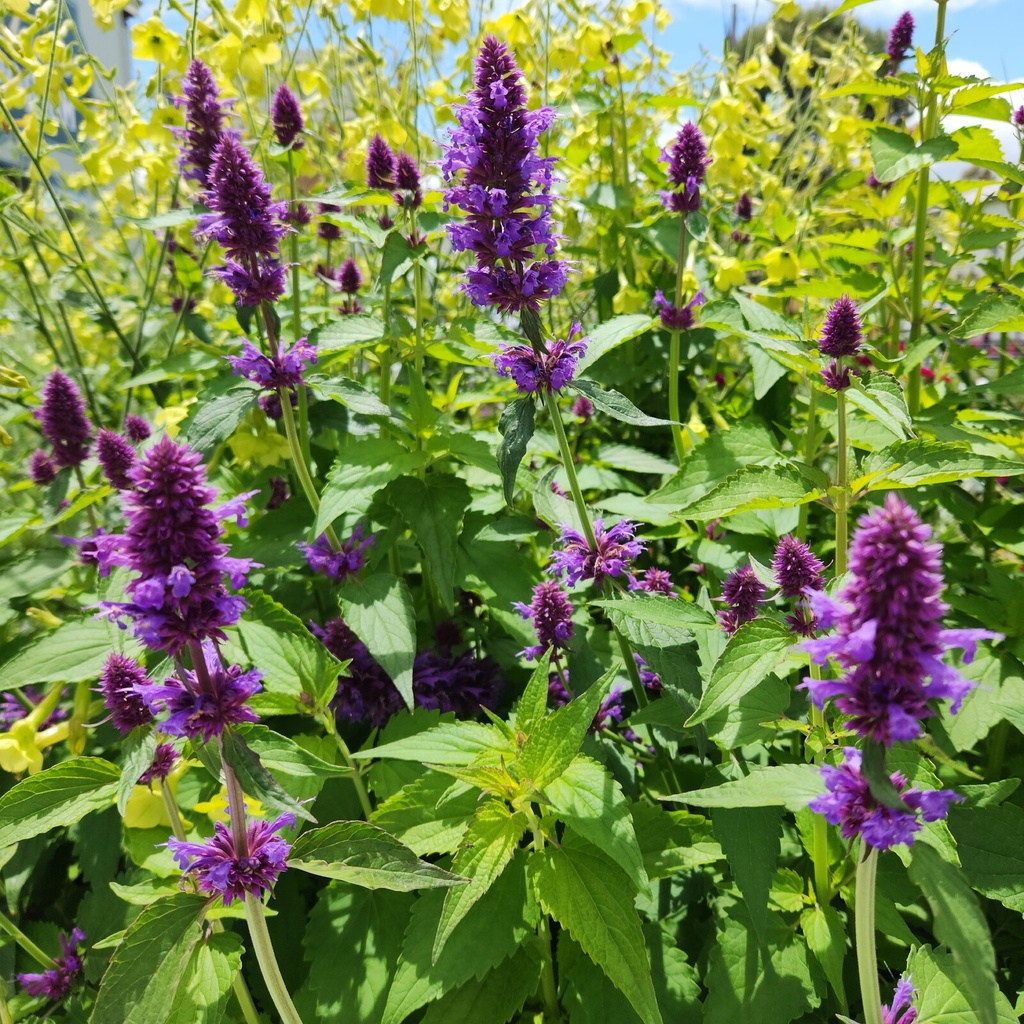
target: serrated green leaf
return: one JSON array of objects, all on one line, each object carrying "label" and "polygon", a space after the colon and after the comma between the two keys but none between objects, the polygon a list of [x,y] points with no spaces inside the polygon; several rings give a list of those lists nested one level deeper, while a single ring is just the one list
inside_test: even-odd
[{"label": "serrated green leaf", "polygon": [[345,621],[389,676],[409,709],[413,709],[413,665],[416,652],[415,613],[411,594],[405,580],[383,573],[378,573],[365,579],[351,578],[343,584],[338,593],[339,606]]},{"label": "serrated green leaf", "polygon": [[391,416],[391,410],[375,395],[357,382],[342,377],[328,377],[324,375],[311,375],[305,378],[305,383],[318,398],[333,400],[347,407],[354,413],[370,416]]},{"label": "serrated green leaf", "polygon": [[183,983],[179,988],[176,1002],[163,1024],[218,1024],[223,1018],[234,977],[241,968],[242,942],[239,936],[230,932],[213,933],[206,941],[197,944],[183,973]]},{"label": "serrated green leaf", "polygon": [[1001,902],[1016,913],[1024,913],[1024,810],[1014,804],[1005,803],[998,806],[967,809],[954,808],[947,822],[957,844],[957,850],[964,874],[973,889]]},{"label": "serrated green leaf", "polygon": [[250,747],[238,731],[226,728],[221,738],[224,759],[231,768],[244,792],[277,814],[290,813],[301,819],[315,821],[314,817],[305,806],[287,793],[261,762],[259,755]]},{"label": "serrated green leaf", "polygon": [[471,502],[470,488],[462,478],[446,474],[430,473],[424,481],[414,477],[403,477],[393,482],[386,491],[388,499],[400,513],[412,532],[429,567],[439,595],[446,609],[450,612],[454,609],[454,593],[457,571],[458,540],[466,510]]},{"label": "serrated green leaf", "polygon": [[534,671],[516,708],[516,728],[528,735],[545,716],[547,711],[548,689],[550,674],[550,667],[542,658]]},{"label": "serrated green leaf", "polygon": [[716,485],[708,492],[672,512],[674,518],[706,521],[729,516],[742,511],[795,507],[823,498],[823,490],[808,487],[807,482],[798,470],[790,466],[768,467],[751,464]]},{"label": "serrated green leaf", "polygon": [[763,937],[767,927],[769,894],[781,845],[782,821],[782,808],[761,806],[754,808],[716,808],[712,814],[712,826],[746,906],[748,914],[756,932]]},{"label": "serrated green leaf", "polygon": [[874,163],[874,172],[878,180],[884,183],[891,183],[906,175],[953,156],[957,150],[957,143],[948,137],[940,136],[927,140],[919,146],[915,145],[914,139],[906,132],[878,125],[873,130],[869,145]]},{"label": "serrated green leaf", "polygon": [[506,504],[511,505],[515,488],[517,473],[535,428],[535,406],[531,396],[510,401],[501,415],[498,426],[501,437],[496,453],[497,464],[502,481]]},{"label": "serrated green leaf", "polygon": [[419,856],[452,853],[456,851],[478,805],[479,793],[469,787],[454,787],[449,779],[437,771],[431,770],[389,797],[375,809],[371,820],[394,836]]},{"label": "serrated green leaf", "polygon": [[153,730],[134,729],[122,743],[124,756],[117,793],[117,802],[118,812],[123,818],[128,799],[139,779],[151,766],[157,745],[156,737]]},{"label": "serrated green leaf", "polygon": [[910,878],[923,892],[932,911],[936,938],[948,945],[963,976],[968,997],[982,1024],[997,1024],[996,1002],[995,955],[987,923],[970,888],[959,869],[949,863],[932,847],[923,843],[913,843],[908,873]]},{"label": "serrated green leaf", "polygon": [[869,490],[884,490],[914,487],[958,481],[963,479],[999,476],[1012,476],[1024,473],[1024,463],[975,454],[960,444],[914,440],[867,454],[862,463],[862,477],[853,483],[855,488],[865,487]]},{"label": "serrated green leaf", "polygon": [[845,959],[847,940],[845,926],[838,912],[832,907],[823,907],[817,905],[803,911],[800,918],[801,928],[809,949],[821,966],[829,982],[842,1004],[846,1003],[845,989],[843,979],[843,966]]},{"label": "serrated green leaf", "polygon": [[178,996],[179,989],[188,983],[185,969],[201,936],[199,924],[209,902],[200,895],[179,893],[157,901],[146,908],[125,932],[101,981],[90,1024],[150,1024],[167,1019]]},{"label": "serrated green leaf", "polygon": [[408,271],[418,254],[426,249],[426,245],[419,245],[413,248],[405,236],[400,231],[391,231],[386,238],[383,250],[379,280],[380,285],[389,285],[393,283]]},{"label": "serrated green leaf", "polygon": [[719,624],[713,615],[693,602],[653,595],[635,594],[616,599],[593,601],[593,605],[604,609],[617,628],[623,619],[630,619],[654,625],[660,625],[682,630],[717,628]]},{"label": "serrated green leaf", "polygon": [[588,689],[538,723],[524,745],[516,761],[516,771],[521,779],[529,779],[536,788],[541,791],[564,772],[575,757],[607,691],[608,686],[616,673],[613,668]]},{"label": "serrated green leaf", "polygon": [[388,758],[405,761],[426,762],[441,765],[466,765],[486,762],[496,764],[502,755],[507,757],[514,753],[496,727],[473,722],[443,722],[423,732],[373,748],[352,753],[355,759]]},{"label": "serrated green leaf", "polygon": [[977,306],[950,332],[953,336],[968,338],[987,333],[1017,331],[1024,330],[1024,303],[1014,295],[995,295],[983,301]]},{"label": "serrated green leaf", "polygon": [[260,389],[249,382],[237,383],[226,393],[209,397],[196,405],[194,413],[183,427],[183,435],[190,445],[206,456],[233,434],[249,411],[256,406]]},{"label": "serrated green leaf", "polygon": [[[917,993],[914,1003],[920,1024],[978,1024],[979,1018],[966,987],[964,975],[952,954],[942,949],[933,949],[928,945],[921,945],[913,950],[907,964],[907,974],[911,976]],[[1002,992],[996,992],[996,1019],[999,1024],[1017,1024],[1019,1018]]]},{"label": "serrated green leaf", "polygon": [[30,646],[20,651],[0,668],[0,692],[53,681],[72,683],[97,678],[112,651],[117,650],[120,631],[107,622],[91,618],[66,622]]},{"label": "serrated green leaf", "polygon": [[615,316],[591,330],[588,335],[585,355],[578,361],[576,369],[578,375],[608,352],[622,344],[635,338],[651,328],[655,322],[649,315],[633,313]]},{"label": "serrated green leaf", "polygon": [[420,859],[409,849],[378,826],[362,821],[340,822],[302,833],[293,846],[288,859],[290,867],[323,877],[338,879],[367,888],[380,888],[401,892],[425,888],[465,885],[467,880]]},{"label": "serrated green leaf", "polygon": [[462,921],[475,902],[481,898],[501,874],[513,856],[528,823],[525,814],[518,812],[512,813],[503,802],[489,801],[480,807],[466,833],[463,844],[453,861],[452,867],[455,874],[470,879],[467,885],[450,889],[446,895],[433,947],[431,961],[436,964],[445,944],[457,925]]},{"label": "serrated green leaf", "polygon": [[357,314],[326,323],[313,328],[309,335],[309,342],[316,345],[319,355],[345,350],[381,340],[384,334],[384,324],[381,319],[368,315]]},{"label": "serrated green leaf", "polygon": [[596,408],[608,414],[619,421],[638,426],[657,426],[670,425],[672,421],[649,416],[641,411],[625,396],[613,389],[604,389],[596,382],[581,378],[571,382],[570,387],[589,399]]},{"label": "serrated green leaf", "polygon": [[805,807],[812,800],[826,791],[819,769],[805,763],[762,767],[752,767],[749,774],[740,779],[700,790],[663,797],[665,801],[684,803],[700,807],[733,808],[782,806],[794,812]]},{"label": "serrated green leaf", "polygon": [[902,440],[907,438],[911,429],[910,415],[906,405],[902,388],[897,379],[889,374],[877,372],[869,375],[862,381],[855,377],[851,377],[851,386],[846,392],[847,401],[854,407],[866,413],[884,426]]},{"label": "serrated green leaf", "polygon": [[301,746],[292,739],[275,732],[265,726],[257,724],[245,724],[237,727],[237,732],[257,755],[266,769],[296,778],[328,778],[351,774],[351,768],[329,762]]},{"label": "serrated green leaf", "polygon": [[622,870],[591,844],[568,835],[562,845],[530,853],[529,870],[534,890],[543,909],[563,926],[588,955],[627,998],[645,1024],[661,1024],[662,1019],[651,979],[651,969],[640,924],[626,877]]},{"label": "serrated green leaf", "polygon": [[710,820],[684,811],[669,812],[648,804],[638,803],[633,807],[632,814],[637,836],[643,855],[645,868],[651,880],[666,877],[676,872],[695,868],[722,860],[724,855],[713,835]]},{"label": "serrated green leaf", "polygon": [[619,784],[601,764],[585,756],[577,756],[559,778],[548,784],[544,792],[553,809],[567,826],[603,852],[623,869],[637,892],[646,893],[650,887],[630,812],[630,806]]},{"label": "serrated green leaf", "polygon": [[730,638],[724,651],[715,665],[707,688],[701,699],[699,707],[686,723],[690,727],[706,721],[720,711],[731,706],[781,665],[795,641],[795,637],[786,626],[773,620],[759,618],[742,625]]},{"label": "serrated green leaf", "polygon": [[0,797],[0,850],[56,828],[72,825],[92,811],[103,810],[112,804],[118,791],[120,770],[108,761],[93,757],[78,757],[61,763],[19,782]]}]

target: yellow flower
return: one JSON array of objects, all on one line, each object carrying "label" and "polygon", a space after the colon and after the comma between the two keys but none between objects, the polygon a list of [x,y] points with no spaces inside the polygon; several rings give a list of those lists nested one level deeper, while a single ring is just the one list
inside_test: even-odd
[{"label": "yellow flower", "polygon": [[775,17],[783,21],[792,21],[799,13],[799,5],[793,0],[775,0],[777,7],[774,13]]},{"label": "yellow flower", "polygon": [[109,31],[113,26],[113,14],[122,11],[128,4],[129,0],[90,0],[92,9],[96,22],[102,28]]},{"label": "yellow flower", "polygon": [[725,292],[746,282],[746,273],[740,260],[733,257],[725,257],[719,263],[713,280],[716,288],[721,292]]},{"label": "yellow flower", "polygon": [[[212,822],[229,823],[228,804],[226,789],[222,788],[220,792],[216,793],[207,801],[197,803],[194,807],[195,812],[207,815]],[[247,814],[256,817],[263,817],[265,812],[260,802],[247,796],[245,803]]]},{"label": "yellow flower", "polygon": [[133,56],[140,60],[150,60],[157,63],[165,70],[184,71],[187,59],[187,48],[182,37],[169,29],[159,16],[155,15],[147,21],[136,24],[131,30],[133,45]]},{"label": "yellow flower", "polygon": [[800,270],[800,265],[796,255],[787,250],[777,248],[768,252],[763,259],[768,282],[775,285],[797,280]]},{"label": "yellow flower", "polygon": [[746,108],[744,104],[732,97],[723,97],[710,104],[709,113],[719,124],[725,127],[734,127],[740,124],[745,114]]},{"label": "yellow flower", "polygon": [[744,134],[735,128],[727,128],[718,133],[713,140],[713,153],[715,158],[723,157],[734,158],[741,156],[745,145]]},{"label": "yellow flower", "polygon": [[798,87],[811,86],[811,79],[809,75],[811,60],[810,54],[806,50],[801,50],[793,55],[790,60],[788,70],[790,81]]},{"label": "yellow flower", "polygon": [[651,299],[649,293],[638,289],[627,284],[623,285],[613,298],[613,311],[618,314],[648,311]]},{"label": "yellow flower", "polygon": [[248,468],[254,465],[265,468],[286,463],[290,455],[287,438],[272,430],[264,424],[254,429],[245,425],[235,432],[230,439],[230,444],[235,457]]},{"label": "yellow flower", "polygon": [[180,424],[187,418],[189,410],[186,405],[168,405],[157,411],[154,416],[154,426],[163,427],[170,438],[175,438],[179,432]]},{"label": "yellow flower", "polygon": [[43,759],[42,750],[51,745],[66,739],[68,732],[68,722],[62,722],[41,731],[37,731],[37,722],[33,721],[33,714],[13,723],[9,731],[0,735],[0,767],[13,774],[22,774],[27,770],[30,775],[36,774],[42,769]]}]

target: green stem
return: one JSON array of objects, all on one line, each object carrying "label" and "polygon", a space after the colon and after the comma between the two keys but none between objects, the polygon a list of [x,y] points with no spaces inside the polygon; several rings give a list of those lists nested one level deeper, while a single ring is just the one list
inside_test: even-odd
[{"label": "green stem", "polygon": [[[292,295],[291,293],[292,315],[292,339],[297,342],[301,336],[301,311],[302,307],[300,290],[299,253],[298,233],[293,231],[290,237]],[[297,391],[299,422],[298,434],[303,460],[307,467],[311,462],[310,444],[308,424],[308,403],[305,388],[299,387]],[[297,192],[292,150],[288,150],[288,167],[291,208],[294,209]]]},{"label": "green stem", "polygon": [[19,946],[42,966],[46,969],[54,969],[55,961],[30,940],[6,915],[0,913],[0,929],[12,937]]},{"label": "green stem", "polygon": [[[809,390],[807,420],[804,437],[805,446],[804,453],[804,461],[809,466],[813,464],[816,449],[817,431],[816,415],[817,411],[817,390],[814,386],[809,384]],[[804,503],[799,508],[799,514],[796,535],[801,541],[806,541],[808,529],[809,513],[809,503]]]},{"label": "green stem", "polygon": [[321,720],[327,730],[332,736],[346,764],[352,771],[351,778],[365,817],[369,819],[373,812],[373,808],[369,796],[362,778],[362,768],[355,761],[346,742],[339,732],[332,713],[328,710],[322,715]]},{"label": "green stem", "polygon": [[584,535],[591,550],[597,550],[597,543],[584,497],[577,476],[571,450],[554,395],[550,392],[545,395],[545,404],[556,435],[563,464]]},{"label": "green stem", "polygon": [[280,970],[269,935],[262,901],[251,894],[247,894],[245,900],[245,914],[254,951],[269,992],[276,1008],[284,1024],[303,1024],[291,999]]},{"label": "green stem", "polygon": [[849,496],[847,450],[847,418],[845,394],[841,389],[837,394],[837,440],[838,450],[837,459],[835,545],[835,559],[836,575],[840,576],[846,572],[848,540],[848,516]]},{"label": "green stem", "polygon": [[[813,833],[812,854],[816,900],[819,906],[826,907],[831,903],[832,893],[828,847],[828,824],[822,815],[816,813],[813,820]],[[812,703],[810,709],[810,721],[812,732],[820,732],[821,743],[812,758],[814,763],[819,766],[823,763],[827,733],[827,727],[824,711]],[[811,679],[821,679],[821,667],[812,662],[810,666]]]},{"label": "green stem", "polygon": [[[390,406],[391,381],[392,347],[390,324],[390,284],[383,284],[383,314],[385,334],[387,348],[381,359],[380,400],[386,406]],[[387,431],[387,426],[382,424],[382,433]]]},{"label": "green stem", "polygon": [[856,949],[864,1018],[864,1024],[883,1024],[881,1013],[881,995],[878,977],[875,935],[875,892],[878,850],[864,845],[857,865],[855,887],[855,919]]},{"label": "green stem", "polygon": [[[671,429],[677,461],[681,464],[685,456],[681,419],[679,392],[680,358],[680,331],[671,331],[670,338],[669,371],[668,388],[669,417],[672,422]],[[681,308],[683,279],[686,256],[686,216],[681,217],[674,304],[677,310]]]},{"label": "green stem", "polygon": [[[554,1024],[561,1021],[554,970],[553,945],[547,915],[542,913],[537,929],[543,948],[542,986],[545,1020]],[[533,831],[533,849],[539,853],[544,849],[544,837],[539,828],[535,827]]]}]

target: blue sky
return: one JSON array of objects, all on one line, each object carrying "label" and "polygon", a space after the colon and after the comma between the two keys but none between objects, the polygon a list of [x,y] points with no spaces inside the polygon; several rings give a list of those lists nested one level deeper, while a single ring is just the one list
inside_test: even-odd
[{"label": "blue sky", "polygon": [[[1005,81],[1024,81],[1024,0],[950,0],[947,6],[945,33],[952,38],[947,52],[949,59],[977,65],[994,78]],[[738,23],[740,31],[753,20],[762,20],[774,9],[771,0],[666,0],[674,18],[660,44],[673,55],[672,67],[683,71],[701,58],[702,49],[713,55],[721,54],[722,39],[731,20],[734,1],[738,9]],[[863,23],[888,29],[903,10],[910,10],[916,21],[914,43],[930,50],[934,41],[937,4],[932,0],[873,0],[852,12]],[[971,71],[965,63],[960,71]],[[799,0],[810,6],[813,0]]]}]

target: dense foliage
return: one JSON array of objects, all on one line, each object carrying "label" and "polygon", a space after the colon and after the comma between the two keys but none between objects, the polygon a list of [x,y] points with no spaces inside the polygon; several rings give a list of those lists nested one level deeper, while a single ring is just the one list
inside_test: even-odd
[{"label": "dense foliage", "polygon": [[[123,1022],[599,1022],[998,1024],[1024,1012],[1024,658],[1022,161],[1007,162],[991,126],[1024,123],[1000,85],[948,73],[941,0],[936,41],[917,39],[909,14],[896,21],[883,52],[851,19],[858,0],[804,18],[790,1],[714,68],[679,77],[655,42],[669,15],[651,0],[601,7],[552,0],[491,17],[458,0],[163,3],[131,32],[142,79],[123,89],[80,49],[64,1],[14,2],[0,42],[0,122],[18,163],[0,179],[0,380],[6,416],[0,429],[0,769],[0,1020]],[[101,24],[120,16],[126,0],[92,0]]]}]

